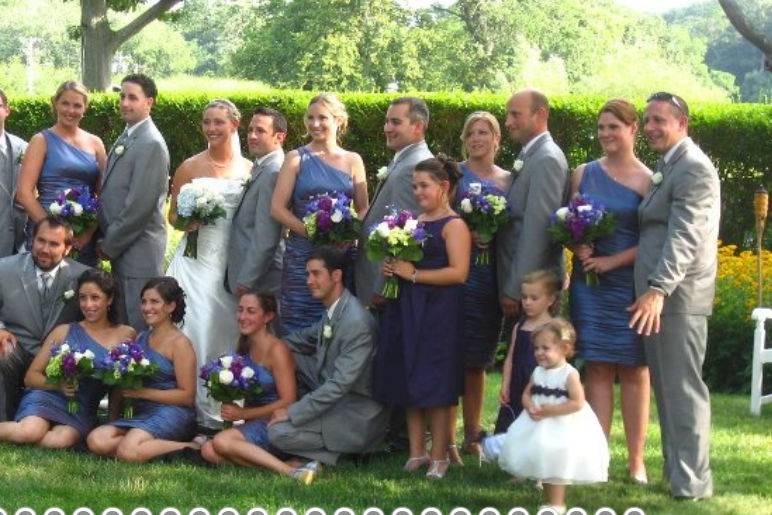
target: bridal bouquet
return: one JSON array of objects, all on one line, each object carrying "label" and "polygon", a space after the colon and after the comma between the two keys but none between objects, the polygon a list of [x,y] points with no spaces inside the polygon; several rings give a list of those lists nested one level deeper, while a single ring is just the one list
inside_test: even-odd
[{"label": "bridal bouquet", "polygon": [[[612,214],[606,211],[602,205],[593,201],[589,197],[578,194],[567,205],[557,210],[552,216],[551,223],[547,230],[554,240],[566,246],[581,244],[591,245],[598,240],[609,236],[613,233],[616,223]],[[586,272],[585,279],[587,286],[595,286],[599,284],[599,278],[595,271]]]},{"label": "bridal bouquet", "polygon": [[[88,349],[84,351],[78,347],[71,347],[66,341],[60,345],[55,345],[51,347],[49,360],[45,368],[46,382],[50,384],[61,384],[65,383],[71,386],[77,391],[79,380],[91,376],[94,369],[94,353]],[[79,404],[75,397],[67,395],[67,410],[69,414],[76,414],[79,409]]]},{"label": "bridal bouquet", "polygon": [[[204,381],[204,385],[207,389],[209,397],[224,403],[232,403],[237,400],[241,400],[258,395],[263,391],[254,369],[248,365],[246,357],[238,354],[224,355],[206,364],[201,368],[199,377]],[[232,428],[232,422],[224,421],[225,428]]]},{"label": "bridal bouquet", "polygon": [[[147,358],[141,345],[136,342],[123,342],[111,349],[107,356],[97,364],[97,376],[104,384],[124,389],[137,389],[141,388],[145,379],[154,376],[158,369],[158,365],[152,362]],[[134,410],[133,399],[126,397],[123,401],[123,418],[129,419],[133,417]]]},{"label": "bridal bouquet", "polygon": [[[177,197],[177,215],[176,224],[177,228],[183,230],[190,223],[197,222],[203,225],[213,225],[217,219],[226,217],[225,201],[221,194],[194,183],[188,183],[182,186]],[[198,229],[187,233],[186,244],[183,256],[197,258]]]},{"label": "bridal bouquet", "polygon": [[306,229],[309,240],[318,245],[348,243],[355,241],[359,236],[361,229],[361,223],[354,208],[352,199],[344,193],[339,191],[328,193],[318,194],[309,198],[305,206],[305,215],[302,220]]},{"label": "bridal bouquet", "polygon": [[[398,259],[416,262],[422,259],[423,255],[422,247],[427,236],[422,223],[415,218],[410,211],[404,210],[398,213],[395,212],[384,217],[382,221],[371,229],[365,247],[368,259],[372,261],[381,261],[385,259]],[[381,294],[387,299],[397,299],[399,292],[399,285],[397,277],[387,277]]]},{"label": "bridal bouquet", "polygon": [[[496,232],[509,220],[510,210],[505,197],[494,193],[485,185],[481,183],[471,183],[468,189],[463,195],[459,205],[461,216],[473,231],[478,234],[479,243],[486,245],[491,243]],[[476,258],[475,265],[484,266],[490,265],[490,250],[482,247]]]}]

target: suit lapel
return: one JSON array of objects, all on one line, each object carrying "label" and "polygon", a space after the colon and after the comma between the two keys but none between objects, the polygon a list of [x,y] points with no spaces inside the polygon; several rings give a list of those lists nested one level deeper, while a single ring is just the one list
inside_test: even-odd
[{"label": "suit lapel", "polygon": [[47,333],[52,329],[59,317],[64,306],[65,301],[63,298],[63,294],[69,286],[71,282],[70,272],[70,268],[66,260],[63,260],[59,270],[52,286],[52,304],[49,319],[44,321],[45,327],[45,333]]},{"label": "suit lapel", "polygon": [[384,180],[378,181],[376,189],[369,207],[370,209],[374,205],[378,196],[391,177],[398,164],[414,152],[426,144],[424,140],[414,144],[404,152],[403,152],[386,167],[388,172]]},{"label": "suit lapel", "polygon": [[680,143],[678,147],[671,156],[667,163],[662,166],[662,169],[656,172],[662,174],[662,179],[660,183],[656,185],[653,185],[651,189],[641,204],[642,207],[646,207],[657,192],[659,192],[669,174],[676,163],[686,152],[691,143],[691,138],[686,138]]},{"label": "suit lapel", "polygon": [[124,148],[120,155],[116,155],[115,151],[118,141],[112,146],[108,155],[108,162],[101,183],[103,185],[105,184],[116,163],[123,157],[133,144],[149,130],[150,126],[153,122],[151,118],[144,121],[139,123],[141,123],[131,134],[122,145]]},{"label": "suit lapel", "polygon": [[325,324],[323,322],[319,340],[321,343],[317,356],[318,360],[317,365],[318,375],[321,376],[329,349],[336,336],[336,332],[338,324],[350,296],[345,289],[340,298],[328,323],[332,329],[332,337],[326,342],[323,336]]},{"label": "suit lapel", "polygon": [[28,311],[32,316],[37,327],[42,334],[44,327],[44,323],[41,312],[42,300],[38,288],[36,270],[31,255],[27,255],[26,262],[24,266],[23,272],[19,279],[25,292],[29,307]]},{"label": "suit lapel", "polygon": [[239,212],[244,200],[246,197],[248,192],[253,186],[262,172],[264,168],[265,162],[260,165],[254,164],[250,176],[249,183],[244,187],[238,204],[234,212],[234,219]]},{"label": "suit lapel", "polygon": [[523,167],[520,172],[517,172],[511,183],[507,192],[508,196],[512,191],[516,182],[521,179],[521,178],[528,169],[528,162],[530,159],[543,145],[552,140],[551,136],[548,131],[536,137],[533,143],[523,155]]}]

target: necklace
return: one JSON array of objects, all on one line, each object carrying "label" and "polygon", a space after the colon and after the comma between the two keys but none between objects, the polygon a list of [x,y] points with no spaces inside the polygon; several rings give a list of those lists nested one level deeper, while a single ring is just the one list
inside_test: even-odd
[{"label": "necklace", "polygon": [[227,161],[223,162],[219,162],[215,160],[212,156],[210,151],[208,149],[207,151],[207,157],[212,166],[218,168],[226,168],[230,166],[233,160],[233,156],[230,157]]}]

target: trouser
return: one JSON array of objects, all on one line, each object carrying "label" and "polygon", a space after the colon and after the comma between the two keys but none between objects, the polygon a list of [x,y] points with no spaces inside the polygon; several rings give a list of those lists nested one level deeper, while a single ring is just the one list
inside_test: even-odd
[{"label": "trouser", "polygon": [[34,356],[19,346],[18,345],[5,357],[0,359],[0,422],[13,420],[17,409],[23,388],[23,382],[24,376]]}]

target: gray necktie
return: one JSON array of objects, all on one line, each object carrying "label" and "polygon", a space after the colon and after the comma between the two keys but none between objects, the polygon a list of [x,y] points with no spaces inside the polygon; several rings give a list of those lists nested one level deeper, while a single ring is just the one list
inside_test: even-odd
[{"label": "gray necktie", "polygon": [[656,163],[655,172],[662,172],[664,169],[665,165],[665,161],[663,157],[659,157]]},{"label": "gray necktie", "polygon": [[41,313],[44,321],[47,321],[50,314],[51,306],[52,302],[50,298],[52,278],[51,274],[47,272],[43,272],[40,276],[42,285],[41,286]]}]

